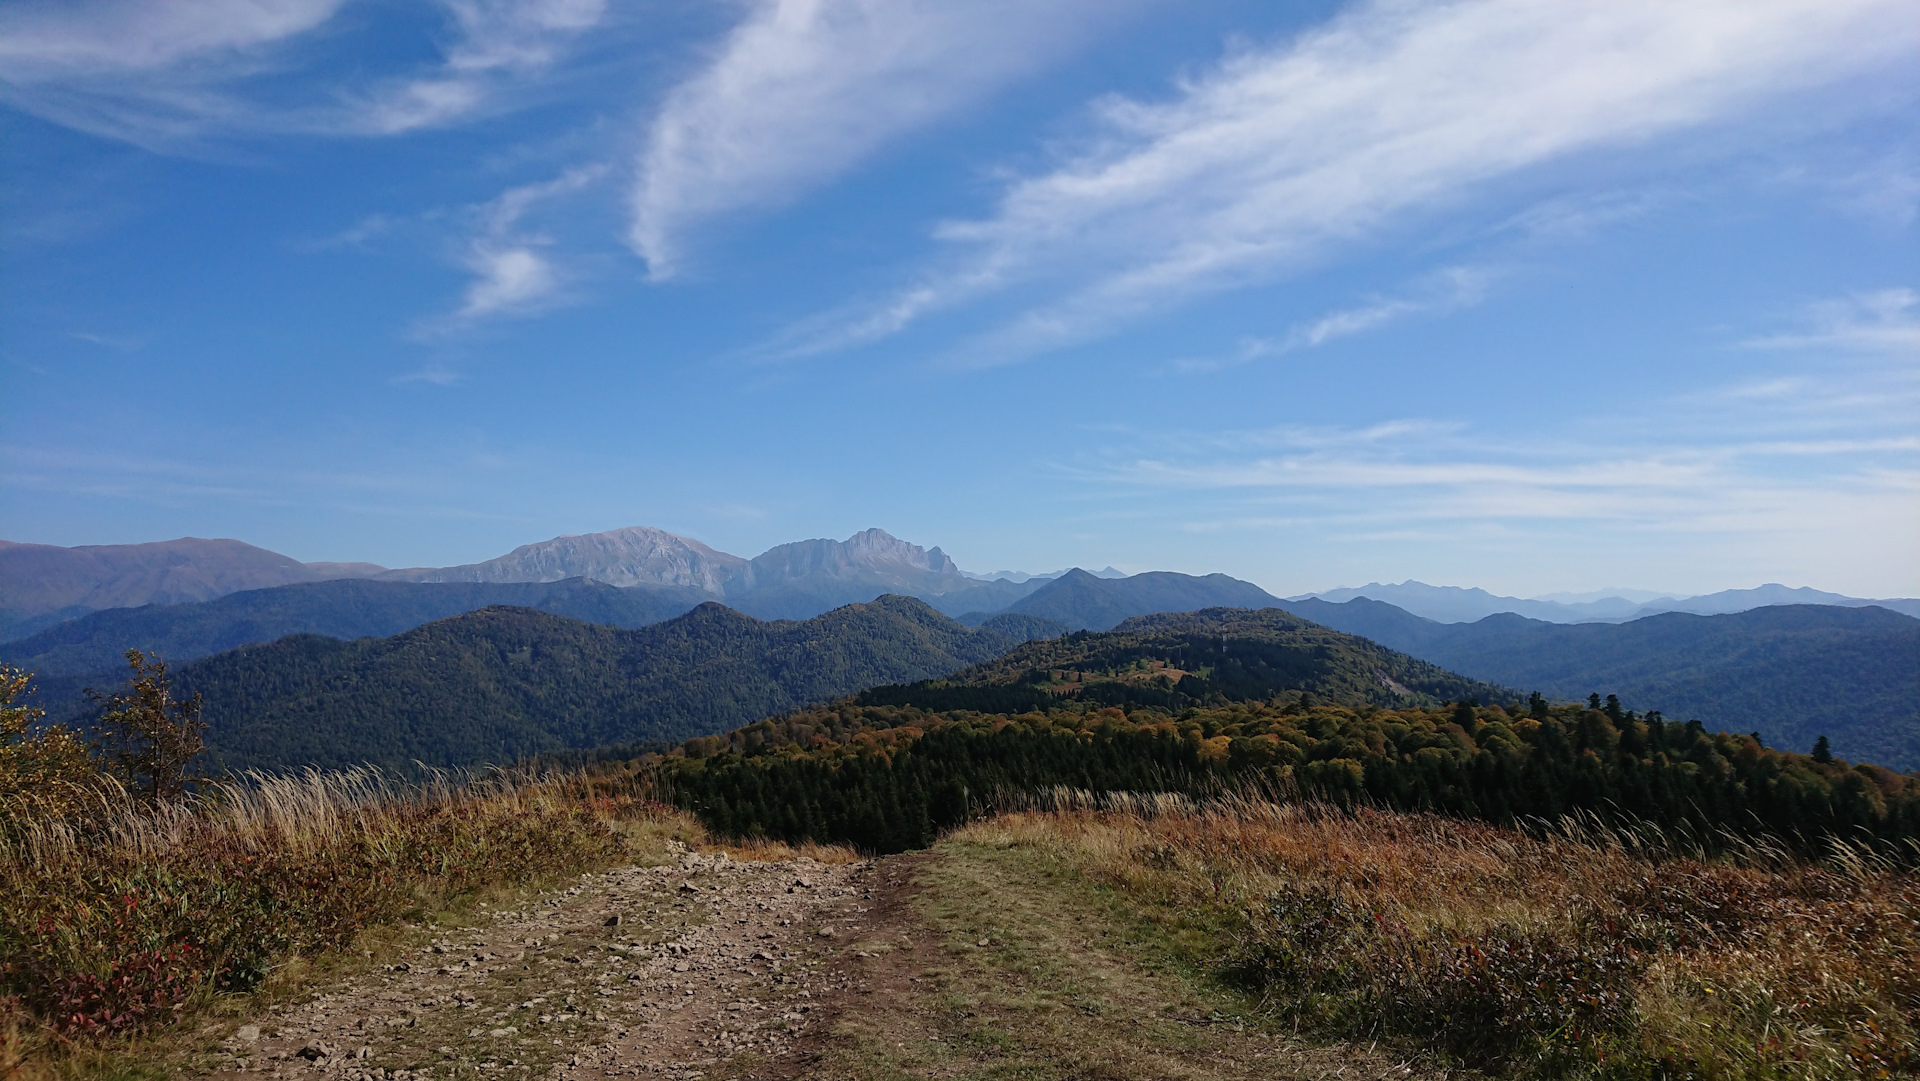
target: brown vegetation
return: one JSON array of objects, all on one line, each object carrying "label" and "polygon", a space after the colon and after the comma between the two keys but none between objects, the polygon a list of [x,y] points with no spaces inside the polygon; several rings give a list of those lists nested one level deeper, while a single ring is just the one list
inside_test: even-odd
[{"label": "brown vegetation", "polygon": [[1034,850],[1118,889],[1187,953],[1253,994],[1276,1021],[1330,1038],[1382,1038],[1439,1063],[1463,1064],[1508,1076],[1731,1077],[1893,1076],[1920,1069],[1920,876],[1840,846],[1820,865],[1754,847],[1739,859],[1710,862],[1650,849],[1616,833],[1572,827],[1544,840],[1488,825],[1439,817],[1234,800],[1201,806],[1177,796],[1087,798],[1065,793],[1049,809],[1008,814],[957,830],[950,844]]},{"label": "brown vegetation", "polygon": [[0,833],[0,1027],[10,1034],[4,1056],[104,1044],[178,1021],[225,994],[251,992],[291,960],[339,951],[371,928],[420,919],[490,887],[536,882],[629,859],[636,834],[691,826],[677,813],[639,798],[595,795],[575,778],[493,777],[402,785],[367,770],[339,774],[251,779],[208,796],[153,804],[103,787],[83,814],[9,822]]}]

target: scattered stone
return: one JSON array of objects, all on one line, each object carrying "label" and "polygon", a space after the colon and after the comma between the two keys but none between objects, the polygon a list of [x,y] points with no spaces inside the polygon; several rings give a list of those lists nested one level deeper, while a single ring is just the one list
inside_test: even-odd
[{"label": "scattered stone", "polygon": [[251,1044],[256,1042],[262,1037],[262,1031],[259,1025],[250,1025],[240,1026],[234,1033],[234,1038],[242,1043]]}]

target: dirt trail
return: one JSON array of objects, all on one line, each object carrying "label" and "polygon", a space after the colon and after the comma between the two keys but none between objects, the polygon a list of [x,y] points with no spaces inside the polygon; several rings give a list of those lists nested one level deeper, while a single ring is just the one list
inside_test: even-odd
[{"label": "dirt trail", "polygon": [[797,1039],[809,1030],[817,1002],[845,988],[829,971],[833,957],[857,930],[868,863],[830,866],[807,859],[760,863],[685,852],[673,866],[622,869],[583,877],[572,887],[491,917],[493,923],[441,938],[408,961],[362,975],[309,1002],[238,1030],[227,1042],[217,1078],[340,1078],[344,1081],[424,1081],[428,1078],[548,1078],[563,1081],[632,1076],[692,1079],[724,1067],[779,1069]]}]

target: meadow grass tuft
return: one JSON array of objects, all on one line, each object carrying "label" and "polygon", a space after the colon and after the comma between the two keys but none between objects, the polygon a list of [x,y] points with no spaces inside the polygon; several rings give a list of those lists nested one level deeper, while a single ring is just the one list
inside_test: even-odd
[{"label": "meadow grass tuft", "polygon": [[424,919],[483,891],[542,882],[635,857],[649,834],[699,834],[688,818],[654,801],[596,791],[579,775],[493,774],[403,782],[364,768],[347,772],[245,777],[203,795],[154,806],[104,787],[83,812],[55,819],[11,819],[0,831],[0,1063],[10,1071],[31,1054],[105,1046],[181,1022],[218,997],[260,989],[276,970],[343,951],[371,929]]},{"label": "meadow grass tuft", "polygon": [[1711,857],[1582,820],[1524,832],[1445,817],[1232,797],[1201,802],[1163,794],[1090,796],[1061,790],[952,833],[950,844],[1030,848],[1117,889],[1223,980],[1246,990],[1277,1023],[1331,1040],[1380,1039],[1441,1065],[1516,1077],[1804,1078],[1905,1076],[1920,1070],[1920,876],[1904,865],[1841,845],[1824,861],[1799,860],[1765,844]]}]

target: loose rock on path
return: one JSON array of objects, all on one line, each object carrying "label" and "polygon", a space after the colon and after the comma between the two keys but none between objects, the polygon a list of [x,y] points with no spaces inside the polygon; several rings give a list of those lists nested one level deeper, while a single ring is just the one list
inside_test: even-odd
[{"label": "loose rock on path", "polygon": [[746,862],[685,852],[674,866],[627,868],[583,877],[571,887],[491,918],[493,924],[443,936],[406,961],[364,974],[308,1002],[238,1030],[226,1041],[217,1079],[256,1081],[263,1077],[389,1081],[453,1078],[549,1078],[561,1081],[622,1077],[697,1079],[724,1064],[776,1066],[808,1029],[820,998],[839,989],[830,960],[859,924],[868,864],[828,865],[806,858],[773,862]]}]

